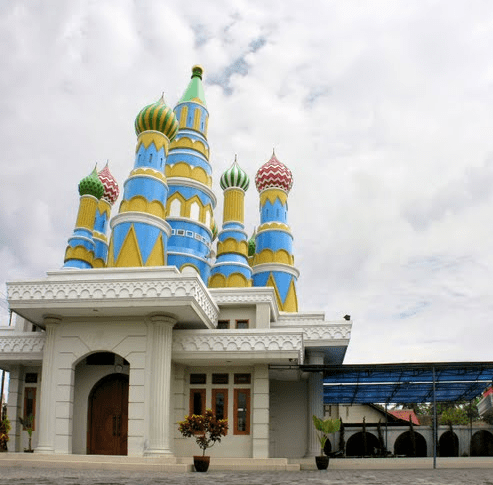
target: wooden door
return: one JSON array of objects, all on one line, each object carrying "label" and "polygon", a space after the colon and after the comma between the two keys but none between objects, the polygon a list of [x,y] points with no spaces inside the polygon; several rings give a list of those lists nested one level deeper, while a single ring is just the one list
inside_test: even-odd
[{"label": "wooden door", "polygon": [[121,374],[113,374],[100,380],[93,388],[89,396],[88,411],[88,454],[117,455],[127,455],[128,413],[128,397],[129,383],[128,376]]}]

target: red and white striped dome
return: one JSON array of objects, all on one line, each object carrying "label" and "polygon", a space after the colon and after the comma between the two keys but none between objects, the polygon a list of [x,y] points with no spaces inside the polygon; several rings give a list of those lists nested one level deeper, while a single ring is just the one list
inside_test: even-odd
[{"label": "red and white striped dome", "polygon": [[271,188],[277,188],[289,193],[293,184],[293,176],[289,168],[288,168],[276,158],[274,152],[269,161],[264,164],[257,172],[255,179],[255,183],[258,191],[261,192],[266,189]]},{"label": "red and white striped dome", "polygon": [[117,182],[109,170],[108,162],[105,167],[97,174],[104,187],[104,193],[102,198],[108,201],[112,206],[117,199],[119,194],[119,187]]}]

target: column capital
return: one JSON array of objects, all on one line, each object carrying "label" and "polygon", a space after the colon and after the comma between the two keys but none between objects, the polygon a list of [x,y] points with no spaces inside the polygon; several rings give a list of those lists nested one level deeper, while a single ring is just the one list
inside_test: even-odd
[{"label": "column capital", "polygon": [[163,314],[151,314],[149,317],[150,321],[155,324],[163,324],[168,325],[172,327],[177,323],[177,319],[169,315]]}]

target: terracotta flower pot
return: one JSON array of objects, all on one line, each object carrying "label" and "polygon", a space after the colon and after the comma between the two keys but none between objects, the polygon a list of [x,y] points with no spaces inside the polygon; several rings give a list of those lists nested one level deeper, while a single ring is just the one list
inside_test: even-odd
[{"label": "terracotta flower pot", "polygon": [[328,468],[329,462],[329,457],[327,456],[316,456],[315,459],[318,471],[319,470],[325,470]]},{"label": "terracotta flower pot", "polygon": [[196,471],[199,472],[207,472],[210,462],[210,456],[194,456],[194,466]]}]

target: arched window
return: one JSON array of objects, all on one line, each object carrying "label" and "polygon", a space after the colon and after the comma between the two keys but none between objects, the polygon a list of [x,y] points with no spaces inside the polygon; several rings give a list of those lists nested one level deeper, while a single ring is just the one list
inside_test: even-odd
[{"label": "arched window", "polygon": [[190,210],[190,219],[197,221],[199,221],[200,211],[200,207],[198,203],[197,202],[193,202],[191,205]]},{"label": "arched window", "polygon": [[171,202],[170,207],[170,216],[179,217],[181,216],[181,201],[178,199],[176,198]]},{"label": "arched window", "polygon": [[207,208],[205,215],[205,224],[208,228],[210,226],[211,220],[211,211],[208,209]]}]

